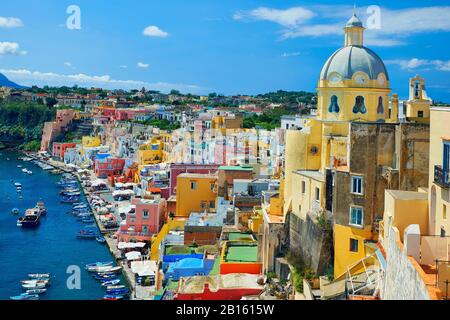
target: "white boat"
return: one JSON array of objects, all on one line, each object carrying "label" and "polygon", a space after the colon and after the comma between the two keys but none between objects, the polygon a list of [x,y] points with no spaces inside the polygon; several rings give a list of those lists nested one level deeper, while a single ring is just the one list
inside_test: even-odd
[{"label": "white boat", "polygon": [[26,290],[26,293],[29,294],[42,294],[47,292],[47,289],[43,288],[45,289],[34,289]]},{"label": "white boat", "polygon": [[29,175],[32,175],[34,173],[30,170],[29,169],[26,173]]},{"label": "white boat", "polygon": [[110,286],[106,286],[106,290],[117,290],[126,289],[126,286],[124,285],[108,285]]},{"label": "white boat", "polygon": [[91,272],[104,273],[112,273],[119,272],[123,269],[122,268],[121,266],[111,267],[113,266],[98,266],[94,267],[90,267],[86,269]]},{"label": "white boat", "polygon": [[22,168],[24,166],[20,165],[17,165],[18,168]]},{"label": "white boat", "polygon": [[50,274],[48,273],[46,274],[28,274],[29,277],[33,279],[48,279],[50,278]]},{"label": "white boat", "polygon": [[45,284],[41,283],[32,283],[28,284],[22,284],[22,287],[25,289],[43,289],[47,286]]},{"label": "white boat", "polygon": [[22,185],[21,183],[16,183],[14,184],[16,188],[19,188],[20,187],[21,189]]}]

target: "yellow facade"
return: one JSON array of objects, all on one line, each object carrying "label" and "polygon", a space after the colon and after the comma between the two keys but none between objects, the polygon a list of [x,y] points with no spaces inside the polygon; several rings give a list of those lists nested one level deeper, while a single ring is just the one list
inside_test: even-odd
[{"label": "yellow facade", "polygon": [[83,147],[88,148],[93,148],[97,147],[101,145],[101,141],[100,137],[96,136],[97,137],[85,136],[83,137],[82,138],[82,143]]},{"label": "yellow facade", "polygon": [[158,261],[159,257],[159,250],[161,242],[163,241],[167,234],[171,231],[179,231],[184,230],[184,226],[186,221],[185,219],[172,219],[170,217],[166,224],[162,227],[159,233],[152,238],[150,260],[153,260]]},{"label": "yellow facade", "polygon": [[409,99],[406,103],[406,117],[409,119],[428,121],[430,117],[430,112],[431,100],[427,97],[425,89],[425,80],[418,75],[415,77],[410,79]]},{"label": "yellow facade", "polygon": [[[430,234],[439,235],[443,233],[449,236],[450,232],[450,193],[449,164],[444,164],[444,144],[450,145],[450,108],[446,107],[435,107],[431,109],[430,144],[429,190],[429,195],[430,219],[429,223],[430,229]],[[444,183],[439,182],[439,178],[436,174],[435,170],[442,172]]]},{"label": "yellow facade", "polygon": [[192,212],[216,212],[217,186],[217,176],[206,174],[195,174],[185,173],[177,176],[176,199],[176,217],[189,217]]},{"label": "yellow facade", "polygon": [[164,144],[160,137],[153,137],[150,143],[141,146],[138,152],[138,163],[140,167],[139,169],[146,165],[149,165],[161,163],[163,159],[163,154]]}]

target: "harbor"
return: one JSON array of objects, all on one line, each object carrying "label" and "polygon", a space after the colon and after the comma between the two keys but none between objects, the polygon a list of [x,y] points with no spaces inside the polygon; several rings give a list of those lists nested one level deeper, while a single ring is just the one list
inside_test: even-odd
[{"label": "harbor", "polygon": [[[31,158],[18,160],[24,156],[18,153],[3,151],[0,157],[0,206],[3,212],[0,216],[0,234],[2,239],[0,261],[0,265],[7,266],[3,273],[3,280],[0,289],[0,299],[7,299],[13,297],[20,299],[20,295],[25,294],[25,289],[29,289],[31,293],[39,293],[39,300],[91,300],[102,299],[108,292],[101,282],[86,270],[85,266],[96,261],[112,261],[112,256],[106,245],[95,241],[88,241],[77,237],[80,231],[85,229],[87,225],[72,215],[67,213],[73,208],[73,203],[61,203],[62,198],[60,194],[61,190],[56,183],[62,178],[60,174],[51,173],[52,168],[34,163]],[[38,202],[45,206],[46,214],[39,214],[39,224],[28,228],[16,225],[19,219],[24,215],[26,211],[36,207]],[[49,274],[49,287],[41,287],[44,282],[34,281],[26,277],[31,274]],[[73,270],[79,271],[80,287],[73,288],[67,285],[69,277],[77,276]],[[119,272],[116,278],[121,281],[120,285],[127,284]],[[82,192],[79,199],[81,203],[86,201]],[[33,174],[24,173],[24,167]],[[92,230],[98,230],[96,225],[92,224]],[[68,171],[62,167],[61,172]],[[47,165],[55,166],[51,162]],[[28,288],[23,287],[24,282]]]}]

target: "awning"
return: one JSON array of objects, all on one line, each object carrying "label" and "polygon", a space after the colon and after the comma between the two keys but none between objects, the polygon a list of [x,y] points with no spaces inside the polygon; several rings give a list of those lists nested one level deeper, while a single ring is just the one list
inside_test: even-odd
[{"label": "awning", "polygon": [[136,260],[140,260],[142,255],[141,254],[140,252],[136,251],[133,251],[126,253],[125,256],[128,261]]},{"label": "awning", "polygon": [[148,261],[132,261],[131,264],[131,269],[133,273],[138,275],[139,276],[143,277],[144,276],[155,276],[157,271],[157,266],[156,261],[150,260],[146,260]]},{"label": "awning", "polygon": [[118,244],[118,248],[119,250],[128,249],[141,248],[145,247],[146,244],[142,242],[133,243],[129,242],[130,243],[124,242],[119,242]]}]

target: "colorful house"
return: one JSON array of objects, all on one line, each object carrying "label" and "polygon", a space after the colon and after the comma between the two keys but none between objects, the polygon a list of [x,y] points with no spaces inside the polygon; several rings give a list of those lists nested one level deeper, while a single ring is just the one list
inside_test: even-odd
[{"label": "colorful house", "polygon": [[170,280],[177,281],[182,277],[188,277],[208,275],[214,266],[215,258],[214,256],[206,256],[206,255],[200,259],[194,258],[186,258],[175,262],[170,264],[168,269],[165,274],[165,278]]},{"label": "colorful house", "polygon": [[219,166],[214,164],[209,165],[199,164],[183,164],[178,163],[170,165],[170,195],[175,195],[175,190],[177,186],[177,176],[183,173],[204,174],[212,174],[216,173]]},{"label": "colorful house", "polygon": [[160,231],[166,220],[166,203],[165,199],[156,199],[152,200],[142,199],[134,199],[132,202],[136,209],[130,211],[127,215],[126,219],[121,224],[117,235],[120,242],[151,242],[152,236]]},{"label": "colorful house", "polygon": [[246,273],[251,274],[260,275],[262,271],[262,265],[259,258],[258,243],[250,241],[226,241],[222,249],[220,265],[220,274]]},{"label": "colorful house", "polygon": [[121,158],[107,157],[109,158],[101,159],[96,159],[95,164],[95,173],[98,178],[107,178],[113,176],[119,176],[123,174],[123,170],[126,162],[126,160]]},{"label": "colorful house", "polygon": [[176,201],[176,217],[189,217],[192,212],[215,212],[216,208],[217,190],[216,186],[217,178],[215,175],[205,174],[197,174],[185,173],[177,176]]},{"label": "colorful house", "polygon": [[53,143],[52,157],[57,158],[55,159],[63,160],[65,156],[65,153],[67,149],[75,148],[78,145],[75,143],[55,143],[57,142]]}]

